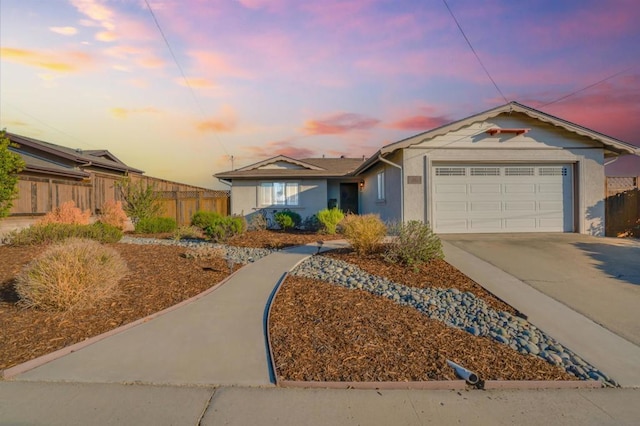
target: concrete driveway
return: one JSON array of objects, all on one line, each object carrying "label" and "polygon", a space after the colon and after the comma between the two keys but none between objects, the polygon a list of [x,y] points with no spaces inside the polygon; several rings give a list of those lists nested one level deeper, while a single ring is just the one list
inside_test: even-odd
[{"label": "concrete driveway", "polygon": [[636,345],[640,346],[640,241],[593,237],[576,234],[449,234],[439,236],[445,241],[493,265],[562,303]]}]

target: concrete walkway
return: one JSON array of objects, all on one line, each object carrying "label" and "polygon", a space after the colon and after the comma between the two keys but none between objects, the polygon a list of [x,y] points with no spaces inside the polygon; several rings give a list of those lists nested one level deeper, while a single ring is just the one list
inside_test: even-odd
[{"label": "concrete walkway", "polygon": [[[267,357],[264,328],[265,308],[274,288],[283,276],[302,260],[317,251],[317,245],[307,245],[277,252],[241,268],[228,281],[206,296],[161,316],[19,375],[13,379],[25,381],[55,381],[97,383],[132,383],[190,385],[216,385],[270,386],[273,382]],[[323,247],[325,251],[342,243],[328,241]]]},{"label": "concrete walkway", "polygon": [[[527,316],[530,322],[547,333],[599,369],[617,381],[622,386],[640,388],[640,347],[617,335],[570,308],[566,305],[548,296],[511,275],[466,251],[451,242],[443,240],[443,244],[446,260],[476,282]],[[530,258],[531,268],[546,269],[548,265]],[[552,275],[556,272],[552,269],[547,269],[547,274]]]}]

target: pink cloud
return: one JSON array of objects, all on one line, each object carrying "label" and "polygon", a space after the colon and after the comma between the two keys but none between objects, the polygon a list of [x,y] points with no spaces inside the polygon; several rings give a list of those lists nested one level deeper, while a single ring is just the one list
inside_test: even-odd
[{"label": "pink cloud", "polygon": [[377,119],[354,113],[338,113],[323,119],[314,119],[306,121],[304,125],[304,132],[311,135],[343,134],[356,130],[366,130],[374,127],[381,121]]},{"label": "pink cloud", "polygon": [[115,107],[110,109],[111,114],[117,118],[122,118],[120,119],[128,118],[132,114],[156,114],[161,112],[155,107],[133,108],[129,108]]},{"label": "pink cloud", "polygon": [[67,26],[63,27],[49,27],[49,30],[55,33],[62,35],[69,36],[77,34],[77,29],[73,27]]},{"label": "pink cloud", "polygon": [[436,128],[451,122],[451,119],[445,116],[435,116],[415,115],[400,119],[391,123],[386,126],[392,129],[401,130],[413,130],[424,131]]},{"label": "pink cloud", "polygon": [[266,158],[279,155],[284,155],[289,157],[298,159],[312,157],[317,153],[313,150],[305,147],[295,146],[295,139],[286,139],[288,140],[273,141],[257,146],[252,146],[244,147],[243,149],[250,154],[250,157]]},{"label": "pink cloud", "polygon": [[[538,107],[543,111],[591,129],[636,145],[640,145],[640,123],[631,117],[640,117],[640,91],[628,89],[632,87],[640,87],[640,75],[627,75],[601,84],[550,105]],[[535,108],[540,103],[530,97],[522,102]]]}]

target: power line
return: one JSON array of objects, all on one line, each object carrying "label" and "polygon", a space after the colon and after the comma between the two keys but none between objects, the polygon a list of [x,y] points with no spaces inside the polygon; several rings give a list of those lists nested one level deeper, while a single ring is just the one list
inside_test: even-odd
[{"label": "power line", "polygon": [[607,77],[587,86],[584,87],[578,90],[576,90],[566,95],[560,97],[552,101],[543,104],[538,106],[538,109],[558,102],[568,98],[598,85],[604,82],[614,78],[628,71],[634,67],[632,66]]},{"label": "power line", "polygon": [[502,98],[504,99],[505,103],[509,103],[507,99],[483,63],[464,31],[453,12],[449,6],[446,0],[443,0],[443,2],[456,24],[467,43],[488,77]]},{"label": "power line", "polygon": [[[162,28],[148,0],[144,0],[147,7],[153,19],[155,24],[163,39],[171,55],[173,60],[180,72],[182,77],[192,96],[201,114],[203,119],[207,116],[206,115],[196,95],[185,74],[183,69],[178,60]],[[214,137],[216,137],[217,141],[224,151],[227,156],[229,153],[224,145],[218,138],[216,133],[214,133]]]}]

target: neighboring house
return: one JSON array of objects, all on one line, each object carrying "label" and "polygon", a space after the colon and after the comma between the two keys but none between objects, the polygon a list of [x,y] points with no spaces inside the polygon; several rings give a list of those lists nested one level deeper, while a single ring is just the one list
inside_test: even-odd
[{"label": "neighboring house", "polygon": [[92,214],[98,214],[106,201],[123,199],[115,183],[127,176],[134,181],[142,181],[154,187],[159,193],[164,209],[164,216],[175,217],[179,224],[188,224],[191,216],[198,209],[214,209],[226,214],[228,210],[228,193],[145,176],[143,171],[127,165],[107,150],[83,150],[70,148],[11,133],[5,134],[16,146],[9,148],[20,155],[25,162],[25,169],[19,173],[18,190],[18,198],[14,201],[9,217],[0,221],[1,231],[19,228],[30,225],[46,213],[68,201],[74,201],[76,205],[83,210],[90,210]]},{"label": "neighboring house", "polygon": [[[344,183],[358,187],[358,207],[348,209],[362,213],[378,213],[384,221],[418,220],[430,223],[437,233],[570,232],[604,235],[605,164],[620,156],[630,154],[640,155],[640,148],[515,102],[512,102],[385,146],[353,170],[346,167],[343,174],[331,173],[320,164],[305,160],[298,161],[284,157],[276,157],[238,170],[214,175],[220,179],[231,183],[232,213],[247,215],[259,209],[295,208],[304,212],[304,217],[333,204],[332,200],[337,200],[337,206],[344,209],[340,189]],[[291,206],[282,205],[288,201],[287,183],[291,184]],[[268,198],[270,188],[277,188],[278,194]],[[327,162],[340,160],[322,159]]]},{"label": "neighboring house", "polygon": [[267,213],[269,217],[273,212],[287,209],[298,213],[304,219],[327,207],[337,207],[348,212],[359,213],[359,178],[350,174],[364,163],[364,159],[344,158],[313,158],[298,160],[282,155],[236,170],[214,175],[220,180],[231,184],[231,214],[244,215],[249,221],[256,214]]}]

